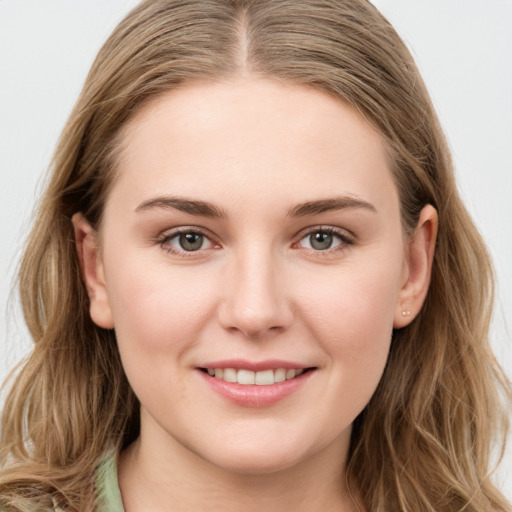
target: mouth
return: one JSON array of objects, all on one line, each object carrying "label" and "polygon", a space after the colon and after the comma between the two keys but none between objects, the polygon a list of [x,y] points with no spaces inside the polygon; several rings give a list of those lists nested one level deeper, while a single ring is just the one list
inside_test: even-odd
[{"label": "mouth", "polygon": [[311,381],[319,368],[305,365],[301,363],[278,359],[259,361],[253,361],[242,359],[228,359],[207,362],[203,362],[196,367],[197,374],[201,376],[204,383],[217,395],[238,406],[255,408],[270,406],[298,393]]},{"label": "mouth", "polygon": [[313,371],[315,367],[305,368],[282,368],[268,369],[260,371],[254,371],[249,369],[239,368],[229,368],[209,367],[207,368],[198,368],[203,372],[214,378],[225,382],[243,385],[269,386],[293,380],[305,373]]}]

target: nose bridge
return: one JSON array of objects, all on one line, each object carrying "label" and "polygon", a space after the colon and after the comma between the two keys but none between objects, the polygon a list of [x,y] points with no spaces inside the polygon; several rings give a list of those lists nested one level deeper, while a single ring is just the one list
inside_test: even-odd
[{"label": "nose bridge", "polygon": [[277,258],[272,249],[264,244],[250,244],[239,251],[235,251],[228,273],[225,294],[225,298],[221,314],[221,322],[225,328],[241,331],[247,336],[256,336],[271,330],[275,331],[282,330],[288,326],[292,317],[291,308],[286,296],[282,273]]}]

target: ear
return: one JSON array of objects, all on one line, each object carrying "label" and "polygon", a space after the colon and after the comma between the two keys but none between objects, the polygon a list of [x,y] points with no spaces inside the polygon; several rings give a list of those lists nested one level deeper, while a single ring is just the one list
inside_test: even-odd
[{"label": "ear", "polygon": [[103,265],[100,251],[98,247],[98,235],[81,213],[76,213],[72,218],[74,229],[76,246],[83,278],[90,301],[90,315],[93,321],[99,326],[106,329],[110,329],[114,327],[113,319],[107,292]]},{"label": "ear", "polygon": [[405,276],[400,290],[395,312],[393,327],[400,328],[409,324],[420,311],[427,294],[430,283],[438,225],[438,217],[435,208],[428,204],[421,211],[416,229],[406,244]]}]

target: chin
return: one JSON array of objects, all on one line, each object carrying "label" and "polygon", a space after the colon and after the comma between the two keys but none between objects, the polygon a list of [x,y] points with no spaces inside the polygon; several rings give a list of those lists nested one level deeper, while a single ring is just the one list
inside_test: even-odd
[{"label": "chin", "polygon": [[244,436],[237,438],[226,436],[229,441],[213,443],[209,446],[203,446],[203,450],[195,450],[196,454],[207,462],[223,470],[242,475],[262,475],[280,472],[298,466],[314,457],[316,453],[322,451],[322,447],[312,444],[312,435],[308,438],[295,437],[288,433],[283,432],[278,436],[269,436],[265,438],[254,436]]},{"label": "chin", "polygon": [[223,470],[242,475],[264,475],[271,474],[286,470],[300,464],[302,458],[297,457],[297,454],[274,453],[264,450],[244,450],[244,453],[234,452],[226,454],[221,457],[211,457],[210,462]]}]

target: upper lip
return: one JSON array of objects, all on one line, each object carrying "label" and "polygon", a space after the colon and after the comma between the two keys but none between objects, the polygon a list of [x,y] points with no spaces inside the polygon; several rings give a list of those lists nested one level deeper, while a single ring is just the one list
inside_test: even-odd
[{"label": "upper lip", "polygon": [[224,368],[243,369],[255,371],[255,372],[260,371],[283,368],[286,369],[301,369],[312,368],[312,365],[303,364],[295,362],[275,359],[271,360],[257,361],[251,361],[239,359],[231,359],[227,360],[221,360],[209,362],[198,365],[198,368]]}]

